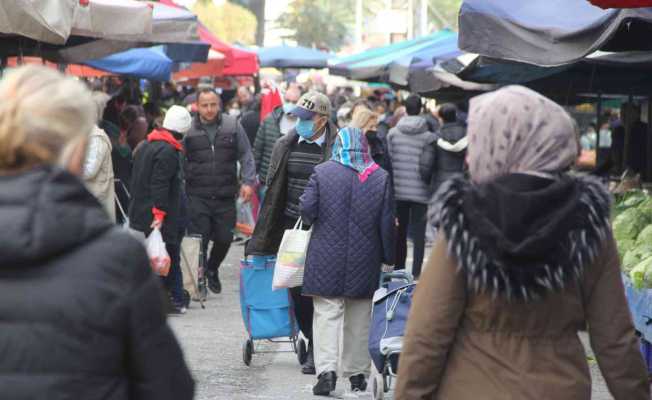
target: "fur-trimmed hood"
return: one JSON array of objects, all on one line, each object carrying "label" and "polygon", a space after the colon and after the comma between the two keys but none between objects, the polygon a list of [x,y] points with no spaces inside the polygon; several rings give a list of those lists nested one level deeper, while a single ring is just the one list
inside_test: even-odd
[{"label": "fur-trimmed hood", "polygon": [[475,185],[460,179],[451,180],[442,185],[436,196],[432,220],[447,237],[449,253],[457,259],[460,272],[466,274],[467,286],[472,292],[488,292],[495,296],[527,301],[539,299],[548,292],[561,290],[574,280],[582,276],[583,272],[594,260],[607,236],[609,229],[610,196],[602,183],[592,177],[576,178],[565,175],[556,180],[521,174],[512,174],[483,185]]}]

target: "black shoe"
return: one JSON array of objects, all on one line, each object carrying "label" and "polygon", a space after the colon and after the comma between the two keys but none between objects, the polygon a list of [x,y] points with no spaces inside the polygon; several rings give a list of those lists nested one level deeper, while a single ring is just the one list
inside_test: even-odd
[{"label": "black shoe", "polygon": [[220,294],[222,290],[221,281],[220,283],[219,274],[217,270],[215,271],[208,271],[207,275],[208,281],[208,286],[211,291],[215,294]]},{"label": "black shoe", "polygon": [[308,353],[306,360],[306,361],[302,366],[302,373],[308,375],[315,375],[316,373],[315,365],[314,360],[314,356],[313,352],[312,347],[310,347]]},{"label": "black shoe", "polygon": [[354,392],[365,392],[367,388],[367,383],[364,374],[357,374],[359,375],[352,376],[349,378],[351,385],[351,391]]},{"label": "black shoe", "polygon": [[329,396],[331,392],[335,390],[337,378],[336,373],[332,371],[327,371],[329,372],[324,372],[319,375],[317,384],[313,388],[313,394],[317,396]]}]

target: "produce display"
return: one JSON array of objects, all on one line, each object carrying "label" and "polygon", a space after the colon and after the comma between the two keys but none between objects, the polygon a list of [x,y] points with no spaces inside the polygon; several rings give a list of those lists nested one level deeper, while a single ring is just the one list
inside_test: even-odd
[{"label": "produce display", "polygon": [[614,235],[617,242],[623,270],[630,278],[637,289],[652,288],[652,198],[645,192],[637,190],[625,193],[616,199],[613,212],[614,219],[612,223]]}]

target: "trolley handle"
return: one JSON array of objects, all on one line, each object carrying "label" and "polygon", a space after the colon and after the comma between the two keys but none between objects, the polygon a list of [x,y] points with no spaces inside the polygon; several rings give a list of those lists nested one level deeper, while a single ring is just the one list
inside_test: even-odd
[{"label": "trolley handle", "polygon": [[381,272],[379,287],[381,287],[386,284],[390,282],[394,279],[399,279],[404,281],[407,283],[413,283],[414,279],[410,273],[403,271],[392,271],[394,272],[382,273]]}]

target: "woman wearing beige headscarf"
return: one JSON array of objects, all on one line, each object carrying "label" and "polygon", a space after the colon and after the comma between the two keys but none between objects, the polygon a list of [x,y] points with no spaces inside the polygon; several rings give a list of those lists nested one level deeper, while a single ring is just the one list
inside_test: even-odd
[{"label": "woman wearing beige headscarf", "polygon": [[578,331],[587,326],[591,344],[612,396],[617,400],[648,400],[650,396],[647,377],[624,293],[619,267],[619,258],[609,225],[609,195],[600,183],[589,179],[574,178],[565,174],[577,156],[578,145],[571,119],[562,108],[543,96],[523,87],[511,86],[474,98],[470,103],[468,162],[472,183],[454,180],[443,185],[437,196],[435,216],[442,231],[417,288],[406,332],[397,387],[396,399],[497,400],[588,400],[591,396],[591,376]]}]

